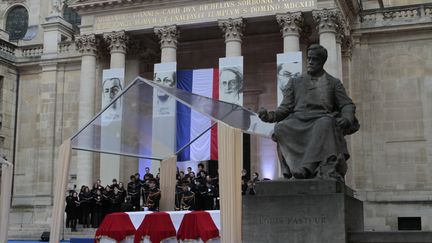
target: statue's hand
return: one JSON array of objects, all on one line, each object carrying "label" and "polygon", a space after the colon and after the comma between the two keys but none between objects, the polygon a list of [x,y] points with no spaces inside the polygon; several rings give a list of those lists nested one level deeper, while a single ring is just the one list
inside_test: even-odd
[{"label": "statue's hand", "polygon": [[261,107],[257,112],[258,115],[261,120],[265,122],[269,122],[269,116],[268,112],[265,108]]},{"label": "statue's hand", "polygon": [[350,126],[350,122],[347,118],[343,117],[338,117],[337,119],[336,117],[336,122],[338,127],[342,129],[348,129]]}]

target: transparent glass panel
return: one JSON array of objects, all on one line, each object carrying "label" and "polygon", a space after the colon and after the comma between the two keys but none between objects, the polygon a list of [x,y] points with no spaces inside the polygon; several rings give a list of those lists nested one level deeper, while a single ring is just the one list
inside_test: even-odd
[{"label": "transparent glass panel", "polygon": [[216,121],[221,121],[233,127],[240,129],[245,133],[257,135],[266,137],[270,137],[273,131],[274,125],[275,124],[265,123],[261,121],[256,113],[241,106],[234,104],[216,100],[188,92],[180,89],[163,86],[145,79],[139,79],[143,82],[145,82],[154,87],[172,96],[180,102],[205,115],[210,117]]},{"label": "transparent glass panel", "polygon": [[[76,134],[72,138],[72,147],[75,149],[158,160],[162,160],[175,154],[182,160],[206,160],[212,145],[209,145],[211,138],[216,132],[213,128],[219,120],[231,126],[242,130],[247,133],[269,137],[274,127],[270,124],[262,123],[255,113],[240,106],[215,100],[174,88],[164,87],[144,78],[137,78],[121,92],[114,87],[104,89],[103,94],[111,102]],[[189,152],[194,149],[199,152],[194,154],[195,157],[188,157]],[[201,150],[204,155],[199,155]]]}]

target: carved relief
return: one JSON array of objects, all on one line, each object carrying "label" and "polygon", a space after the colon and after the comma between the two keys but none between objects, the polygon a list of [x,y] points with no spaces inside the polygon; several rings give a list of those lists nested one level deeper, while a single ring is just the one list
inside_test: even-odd
[{"label": "carved relief", "polygon": [[151,64],[160,62],[160,48],[155,47],[151,46],[150,48],[149,44],[141,40],[137,39],[131,39],[127,47],[127,52],[130,58],[131,57],[140,59],[141,62]]}]

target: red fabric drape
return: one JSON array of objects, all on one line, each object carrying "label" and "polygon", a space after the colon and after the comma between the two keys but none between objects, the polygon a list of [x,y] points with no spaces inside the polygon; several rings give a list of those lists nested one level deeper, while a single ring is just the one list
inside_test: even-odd
[{"label": "red fabric drape", "polygon": [[147,214],[144,219],[140,226],[136,231],[135,236],[134,243],[139,243],[143,236],[149,236],[152,243],[158,243],[163,240],[169,238],[176,236],[176,231],[172,222],[171,218],[169,214],[164,212],[154,212],[156,213]]},{"label": "red fabric drape", "polygon": [[214,238],[219,237],[219,231],[213,221],[209,213],[204,211],[194,211],[185,215],[182,221],[179,229],[177,235],[177,239],[186,240],[194,240],[199,238],[205,242],[209,240]]},{"label": "red fabric drape", "polygon": [[117,241],[118,243],[130,235],[134,235],[135,231],[136,231],[129,217],[126,213],[113,213],[106,216],[97,230],[95,234],[95,243],[101,236],[105,236],[113,239]]}]

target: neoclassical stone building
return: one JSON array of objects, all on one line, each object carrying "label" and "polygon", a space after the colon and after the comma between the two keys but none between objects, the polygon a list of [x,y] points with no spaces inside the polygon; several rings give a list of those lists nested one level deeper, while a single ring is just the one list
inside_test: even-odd
[{"label": "neoclassical stone building", "polygon": [[[176,1],[122,0],[87,0],[53,1],[7,0],[0,2],[0,102],[0,146],[4,155],[15,165],[10,229],[11,235],[33,235],[38,238],[42,229],[48,229],[51,216],[58,146],[101,109],[101,89],[102,69],[125,68],[125,83],[139,75],[148,78],[153,78],[153,64],[176,61],[178,70],[218,67],[219,57],[243,56],[245,81],[244,106],[254,109],[263,106],[271,109],[277,106],[276,93],[276,54],[300,50],[304,55],[309,44],[320,43],[330,51],[325,69],[334,76],[339,77],[357,105],[357,115],[361,124],[361,130],[349,139],[351,155],[347,184],[356,191],[356,196],[365,202],[365,230],[398,230],[398,222],[405,217],[420,217],[422,230],[432,230],[432,3],[427,0],[238,0],[227,1],[181,0]],[[256,171],[268,178],[277,178],[277,161],[274,144],[268,140],[251,137],[249,171]],[[91,185],[100,175],[100,155],[81,152],[73,154],[69,185]],[[120,181],[127,181],[130,174],[138,171],[138,160],[123,157],[118,176]]]}]

